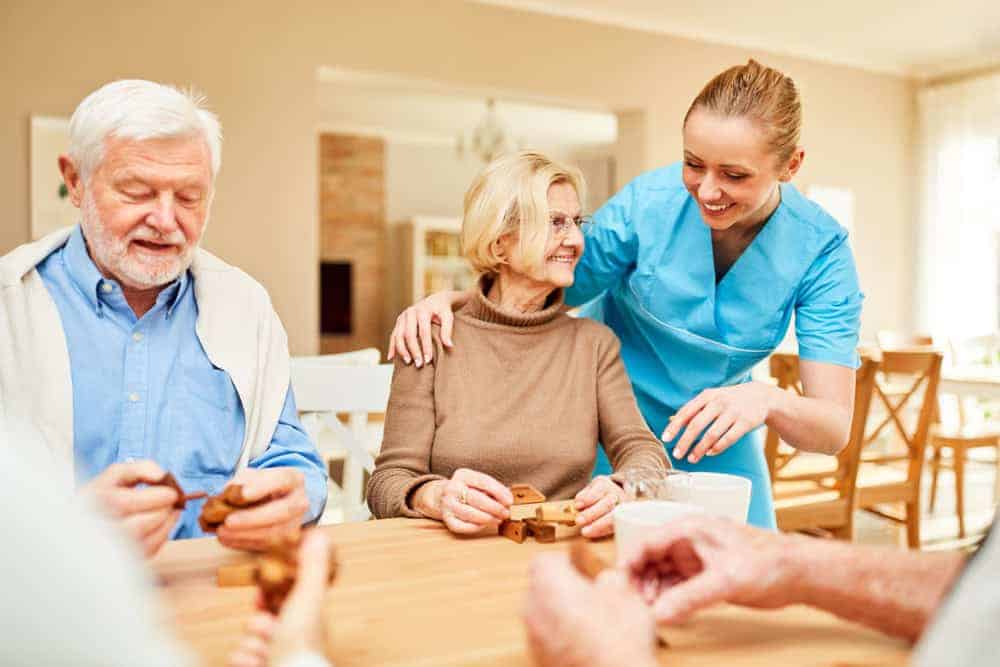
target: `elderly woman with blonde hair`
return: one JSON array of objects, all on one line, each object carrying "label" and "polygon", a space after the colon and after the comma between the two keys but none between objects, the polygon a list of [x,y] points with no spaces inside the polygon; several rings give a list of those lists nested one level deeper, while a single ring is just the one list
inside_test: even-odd
[{"label": "elderly woman with blonde hair", "polygon": [[612,533],[611,512],[624,496],[621,488],[609,475],[591,478],[600,441],[617,473],[632,467],[665,469],[668,465],[660,441],[650,432],[638,410],[620,355],[618,340],[609,328],[592,320],[572,318],[564,312],[563,290],[574,283],[574,270],[584,250],[581,207],[585,186],[580,172],[533,152],[523,152],[496,159],[478,175],[465,196],[462,241],[464,254],[480,277],[474,296],[455,315],[452,348],[444,348],[435,327],[432,365],[422,370],[397,360],[387,412],[382,450],[368,486],[368,502],[376,517],[409,516],[440,520],[455,533],[476,533],[507,518],[513,499],[508,484],[530,483],[551,499],[576,499],[578,522],[587,538]]}]

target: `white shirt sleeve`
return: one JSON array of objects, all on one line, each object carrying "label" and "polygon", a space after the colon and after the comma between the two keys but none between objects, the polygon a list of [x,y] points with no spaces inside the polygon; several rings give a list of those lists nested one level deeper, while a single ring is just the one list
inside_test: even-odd
[{"label": "white shirt sleeve", "polygon": [[937,667],[941,665],[960,667],[994,666],[1000,663],[1000,579],[1000,529],[995,526],[990,536],[970,562],[948,595],[916,649],[913,664],[919,667]]}]

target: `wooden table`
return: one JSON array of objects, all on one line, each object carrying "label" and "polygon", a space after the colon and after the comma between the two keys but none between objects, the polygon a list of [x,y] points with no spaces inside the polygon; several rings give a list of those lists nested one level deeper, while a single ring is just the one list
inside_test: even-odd
[{"label": "wooden table", "polygon": [[939,393],[946,394],[954,394],[994,399],[1000,398],[1000,367],[976,366],[965,367],[958,366],[943,369],[939,387]]},{"label": "wooden table", "polygon": [[[434,521],[396,519],[323,527],[340,548],[341,574],[329,596],[331,655],[337,667],[384,665],[528,665],[520,612],[524,599],[529,561],[539,552],[566,549],[566,542],[544,545],[529,540],[519,545],[500,537],[456,538]],[[668,630],[673,647],[660,652],[661,663],[673,667],[763,665],[905,665],[909,652],[905,644],[803,606],[777,611],[758,611],[725,606],[702,612],[690,624]],[[217,588],[214,580],[219,564],[245,561],[247,556],[222,548],[214,538],[169,542],[153,562],[162,582],[162,592],[175,615],[177,631],[209,665],[223,665],[252,610],[255,588]],[[613,542],[607,540],[594,546],[609,559],[613,553]]]}]

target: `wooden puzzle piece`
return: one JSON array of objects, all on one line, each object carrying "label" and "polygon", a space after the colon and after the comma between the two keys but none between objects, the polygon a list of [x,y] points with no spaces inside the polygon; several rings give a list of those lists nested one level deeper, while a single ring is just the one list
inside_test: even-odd
[{"label": "wooden puzzle piece", "polygon": [[510,486],[510,489],[514,498],[513,505],[521,505],[531,503],[537,503],[544,502],[547,498],[537,489],[529,484],[515,484]]},{"label": "wooden puzzle piece", "polygon": [[241,484],[230,484],[223,489],[222,493],[215,496],[210,496],[203,507],[199,519],[199,523],[204,532],[214,532],[225,520],[230,513],[239,509],[251,508],[266,502],[266,498],[251,502],[245,499],[243,495],[243,488]]},{"label": "wooden puzzle piece", "polygon": [[[538,511],[541,507],[544,516],[550,516],[554,517],[561,522],[569,522],[565,521],[571,513],[575,522],[575,500],[569,499],[570,500],[550,501],[542,503],[529,503],[521,505],[513,505],[510,509],[510,516],[509,520],[518,520],[533,519],[538,520]],[[543,519],[547,521],[551,519]],[[572,509],[565,509],[568,507]]]},{"label": "wooden puzzle piece", "polygon": [[[298,571],[298,549],[301,542],[301,536],[281,540],[258,559],[255,580],[260,589],[265,608],[274,614],[278,614],[297,577]],[[331,544],[329,554],[329,570],[328,583],[333,583],[340,567],[335,547]]]},{"label": "wooden puzzle piece", "polygon": [[530,535],[534,537],[537,542],[542,543],[551,543],[556,541],[556,527],[554,524],[538,521],[534,519],[529,519],[524,521]]},{"label": "wooden puzzle piece", "polygon": [[233,587],[253,585],[256,581],[258,564],[255,560],[254,562],[240,563],[220,566],[217,571],[217,585],[220,587]]},{"label": "wooden puzzle piece", "polygon": [[576,525],[577,512],[575,500],[569,500],[550,503],[544,503],[536,508],[535,519],[539,521],[558,523],[569,525]]},{"label": "wooden puzzle piece", "polygon": [[198,499],[205,497],[207,493],[203,491],[199,491],[188,494],[186,494],[175,478],[172,473],[168,472],[160,479],[150,484],[153,485],[161,485],[169,487],[176,491],[178,497],[173,506],[176,509],[184,509],[187,501]]},{"label": "wooden puzzle piece", "polygon": [[524,542],[527,535],[527,527],[523,521],[502,521],[499,527],[499,534],[519,544]]}]

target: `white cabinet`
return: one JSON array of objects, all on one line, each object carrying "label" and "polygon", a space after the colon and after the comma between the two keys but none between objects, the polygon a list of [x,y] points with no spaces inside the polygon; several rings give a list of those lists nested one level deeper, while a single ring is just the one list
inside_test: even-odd
[{"label": "white cabinet", "polygon": [[464,290],[471,286],[474,276],[467,262],[461,255],[460,239],[461,219],[449,217],[419,216],[391,225],[388,272],[391,296],[386,314],[386,323],[391,327],[397,315],[406,307],[432,293],[449,289]]}]

